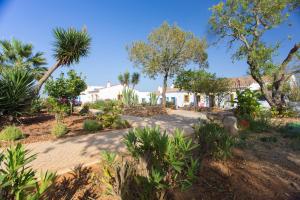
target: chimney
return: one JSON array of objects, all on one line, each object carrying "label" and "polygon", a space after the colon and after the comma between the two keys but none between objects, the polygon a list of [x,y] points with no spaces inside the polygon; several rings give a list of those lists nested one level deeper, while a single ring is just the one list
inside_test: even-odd
[{"label": "chimney", "polygon": [[111,87],[111,85],[110,81],[108,81],[106,86],[107,88]]}]

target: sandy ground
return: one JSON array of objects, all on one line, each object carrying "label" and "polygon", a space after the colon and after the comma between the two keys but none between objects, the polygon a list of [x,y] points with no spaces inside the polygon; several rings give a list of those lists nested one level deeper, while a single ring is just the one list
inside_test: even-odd
[{"label": "sandy ground", "polygon": [[[78,164],[83,164],[88,165],[93,164],[99,161],[100,152],[104,150],[118,152],[126,152],[122,141],[123,135],[127,133],[129,129],[124,129],[122,130],[116,130],[84,135],[64,138],[53,140],[26,144],[26,148],[30,149],[32,153],[38,154],[37,159],[31,163],[34,169],[45,171],[46,170],[55,171],[59,174],[65,173]],[[187,134],[191,134],[193,130],[191,126],[196,122],[197,122],[199,117],[203,117],[203,114],[189,111],[170,111],[170,115],[152,117],[150,118],[144,118],[128,116],[122,116],[131,123],[133,128],[135,127],[156,126],[156,125],[160,126],[162,130],[166,130],[169,134],[176,128],[183,129]]]}]

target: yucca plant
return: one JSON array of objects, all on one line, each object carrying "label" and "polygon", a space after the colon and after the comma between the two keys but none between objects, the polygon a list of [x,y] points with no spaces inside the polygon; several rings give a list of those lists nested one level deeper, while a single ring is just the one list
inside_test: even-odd
[{"label": "yucca plant", "polygon": [[27,111],[27,110],[31,105],[33,99],[35,98],[34,91],[35,78],[33,74],[25,69],[20,67],[16,67],[12,68],[8,68],[4,69],[0,75],[0,110],[3,114],[15,116],[19,115]]},{"label": "yucca plant", "polygon": [[137,105],[139,103],[138,96],[133,89],[128,88],[124,88],[122,92],[122,103],[126,106],[130,107],[131,106]]},{"label": "yucca plant", "polygon": [[43,194],[51,185],[55,177],[55,174],[47,172],[41,175],[40,181],[36,177],[36,172],[29,165],[32,161],[36,159],[36,155],[29,155],[29,151],[24,149],[21,144],[17,144],[17,146],[8,148],[5,153],[1,152],[0,157],[0,199],[11,200],[37,200],[41,198]]},{"label": "yucca plant", "polygon": [[56,62],[52,67],[48,68],[48,71],[44,73],[43,77],[39,81],[36,88],[37,93],[41,88],[42,86],[55,70],[61,66],[69,66],[73,64],[79,63],[81,57],[85,57],[88,55],[90,47],[91,39],[86,30],[86,29],[81,30],[77,30],[73,28],[70,28],[66,30],[62,28],[56,28],[53,32],[55,37],[54,48],[54,55]]},{"label": "yucca plant", "polygon": [[155,93],[151,92],[153,93],[150,93],[150,105],[153,105],[151,106],[156,105],[157,105],[158,97]]}]

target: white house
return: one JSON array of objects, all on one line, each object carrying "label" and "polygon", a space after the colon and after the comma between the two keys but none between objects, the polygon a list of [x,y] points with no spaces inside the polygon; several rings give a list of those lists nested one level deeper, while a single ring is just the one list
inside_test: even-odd
[{"label": "white house", "polygon": [[[88,86],[87,88],[84,92],[83,91],[79,97],[79,99],[83,104],[85,103],[94,102],[98,100],[108,100],[106,99],[114,100],[112,99],[118,100],[116,99],[121,99],[122,95],[122,92],[124,88],[124,86],[120,84],[113,85],[112,86],[110,82],[107,82],[106,87],[100,86]],[[149,101],[149,92],[141,92],[135,89],[135,93],[138,95],[140,103]]]}]

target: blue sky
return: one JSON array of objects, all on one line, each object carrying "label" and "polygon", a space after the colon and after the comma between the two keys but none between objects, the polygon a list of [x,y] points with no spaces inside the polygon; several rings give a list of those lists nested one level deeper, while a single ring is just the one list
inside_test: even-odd
[{"label": "blue sky", "polygon": [[[85,25],[92,38],[92,45],[90,55],[82,60],[78,65],[70,67],[83,73],[89,85],[104,85],[108,81],[118,84],[117,75],[127,70],[131,72],[140,70],[132,67],[132,63],[129,61],[127,52],[125,47],[132,42],[138,40],[145,40],[150,32],[155,28],[161,25],[163,21],[178,24],[182,29],[193,32],[199,37],[203,37],[207,38],[209,44],[215,41],[215,38],[208,33],[208,20],[211,14],[208,8],[220,1],[216,0],[129,0],[125,1],[119,0],[91,0],[85,1],[81,0],[0,0],[0,39],[8,39],[15,38],[33,44],[36,51],[41,51],[45,53],[49,66],[54,63],[52,56],[52,44],[53,40],[52,29],[56,27],[71,27],[80,28]],[[232,63],[231,56],[233,51],[228,51],[225,43],[219,43],[218,45],[209,47],[208,50],[209,71],[216,73],[219,76],[234,77],[246,75],[247,71],[247,64],[243,61]],[[296,41],[300,42],[300,15],[293,15],[290,19],[293,25],[290,29],[285,25],[275,29],[266,36],[269,41],[281,40],[283,43],[278,60],[284,57]],[[137,88],[143,91],[150,90],[156,90],[158,85],[161,85],[161,77],[155,80],[151,80],[143,76],[140,83]],[[292,40],[288,42],[287,35],[292,36]],[[67,69],[60,69],[56,74]]]}]

